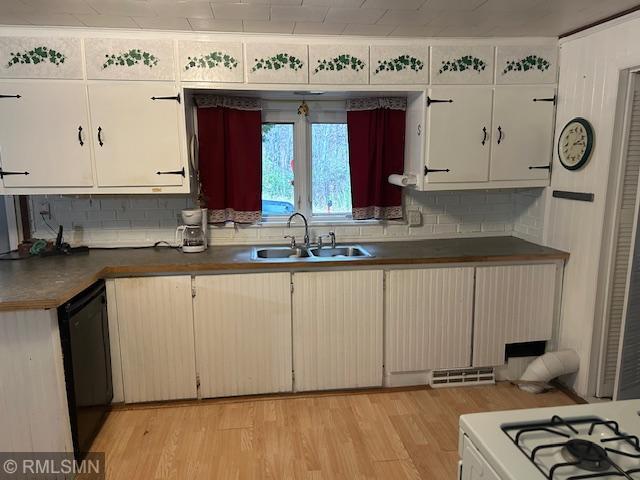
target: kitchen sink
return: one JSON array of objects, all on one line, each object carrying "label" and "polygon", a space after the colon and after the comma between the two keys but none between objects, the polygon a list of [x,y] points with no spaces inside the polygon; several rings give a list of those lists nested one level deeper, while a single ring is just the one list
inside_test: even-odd
[{"label": "kitchen sink", "polygon": [[309,258],[310,256],[309,252],[307,249],[300,247],[293,248],[287,247],[266,247],[264,248],[254,249],[253,255],[254,259],[285,259],[290,258],[294,259]]},{"label": "kitchen sink", "polygon": [[357,245],[345,245],[347,246],[327,247],[320,248],[314,247],[308,249],[304,247],[296,247],[294,248],[281,246],[254,248],[252,255],[253,260],[283,260],[290,259],[299,261],[302,260],[316,260],[342,258],[358,258],[371,257],[373,256],[362,247]]},{"label": "kitchen sink", "polygon": [[331,248],[332,247],[314,248],[310,249],[312,256],[322,258],[347,257],[371,257],[372,255],[360,246],[352,245],[347,246],[339,246]]}]

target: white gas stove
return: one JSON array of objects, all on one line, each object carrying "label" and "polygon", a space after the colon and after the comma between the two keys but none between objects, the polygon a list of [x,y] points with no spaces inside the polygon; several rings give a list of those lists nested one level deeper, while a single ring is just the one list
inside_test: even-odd
[{"label": "white gas stove", "polygon": [[618,402],[483,413],[464,415],[460,417],[460,480],[516,480],[640,479],[640,399]]}]

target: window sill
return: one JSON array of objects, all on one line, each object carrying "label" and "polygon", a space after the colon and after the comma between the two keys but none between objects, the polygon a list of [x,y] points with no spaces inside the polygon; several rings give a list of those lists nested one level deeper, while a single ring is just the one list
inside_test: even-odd
[{"label": "window sill", "polygon": [[[318,219],[312,219],[308,221],[309,227],[344,227],[357,226],[362,227],[386,225],[408,225],[407,220],[360,220],[358,221],[350,219],[331,219],[322,218]],[[236,224],[229,222],[224,225],[215,225],[214,228],[280,228],[287,227],[287,218],[279,219],[264,220],[259,223],[248,225],[240,224]],[[290,226],[302,227],[303,223],[297,218]]]}]

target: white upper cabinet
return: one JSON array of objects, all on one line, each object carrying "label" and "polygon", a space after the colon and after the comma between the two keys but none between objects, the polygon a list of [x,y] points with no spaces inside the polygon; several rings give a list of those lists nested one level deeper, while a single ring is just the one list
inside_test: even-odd
[{"label": "white upper cabinet", "polygon": [[244,82],[244,69],[243,48],[241,42],[212,42],[190,41],[179,41],[179,69],[181,81],[189,81],[236,82]]},{"label": "white upper cabinet", "polygon": [[89,84],[89,97],[98,183],[99,187],[158,187],[157,192],[164,186],[180,186],[185,183],[187,174],[180,147],[180,104],[174,99],[178,93],[174,85],[160,84],[155,85],[117,84],[101,84]]},{"label": "white upper cabinet", "polygon": [[0,37],[0,78],[16,78],[75,79],[83,79],[82,65],[81,40],[77,38],[20,37],[5,37]]},{"label": "white upper cabinet", "polygon": [[493,117],[493,141],[490,174],[490,180],[508,180],[549,179],[552,152],[555,87],[500,87],[495,90]]},{"label": "white upper cabinet", "polygon": [[545,46],[499,46],[497,49],[496,80],[496,84],[530,84],[553,83],[557,83],[557,58],[558,54],[557,47],[547,45]]},{"label": "white upper cabinet", "polygon": [[489,173],[491,114],[493,92],[491,88],[476,87],[472,88],[436,87],[430,89],[427,97],[426,154],[425,183],[487,182]]},{"label": "white upper cabinet", "polygon": [[493,84],[494,70],[494,46],[455,46],[432,46],[431,79],[432,84]]},{"label": "white upper cabinet", "polygon": [[369,84],[369,47],[365,45],[320,45],[309,45],[309,82],[315,84]]},{"label": "white upper cabinet", "polygon": [[282,44],[270,43],[249,43],[245,44],[246,57],[247,79],[249,83],[279,83],[288,84],[308,83],[309,76],[308,53],[308,45],[294,44]]},{"label": "white upper cabinet", "polygon": [[429,83],[429,47],[426,45],[395,45],[391,46],[373,45],[370,48],[370,84],[410,84],[425,85]]},{"label": "white upper cabinet", "polygon": [[54,82],[5,82],[0,82],[0,157],[2,183],[6,188],[17,187],[80,187],[93,185],[88,114],[86,107],[86,87],[78,83]]},{"label": "white upper cabinet", "polygon": [[174,42],[169,40],[119,39],[94,38],[85,39],[85,51],[87,74],[87,79],[136,80],[175,80]]}]

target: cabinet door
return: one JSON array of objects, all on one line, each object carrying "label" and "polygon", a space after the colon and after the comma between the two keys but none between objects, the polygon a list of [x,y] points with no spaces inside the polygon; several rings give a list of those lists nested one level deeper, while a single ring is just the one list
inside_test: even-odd
[{"label": "cabinet door", "polygon": [[430,171],[425,178],[428,183],[488,181],[489,169],[492,92],[490,88],[472,88],[438,87],[429,90],[427,113],[427,146],[426,165],[429,170],[443,170],[439,172]]},{"label": "cabinet door", "polygon": [[269,273],[265,274],[250,274],[199,276],[195,279],[196,293],[194,304],[196,355],[202,397],[211,397],[292,391],[291,332],[291,298],[289,273]]},{"label": "cabinet door", "polygon": [[169,277],[156,277],[116,279],[115,284],[125,402],[129,403],[190,398],[197,397],[194,340],[193,317],[190,276],[171,276]]},{"label": "cabinet door", "polygon": [[476,272],[476,282],[473,351],[473,367],[501,365],[505,363],[505,344],[535,341],[545,341],[551,339],[556,289],[556,280],[557,266],[552,264],[477,267]]},{"label": "cabinet door", "polygon": [[158,172],[182,172],[184,165],[181,154],[180,141],[180,105],[177,101],[164,99],[152,100],[152,97],[171,97],[177,94],[175,86],[165,84],[151,85],[91,84],[89,88],[89,96],[93,131],[96,166],[99,186],[117,187],[122,186],[181,186],[186,180],[181,173],[158,174]]},{"label": "cabinet door", "polygon": [[86,101],[86,91],[84,86],[76,83],[48,82],[33,83],[25,82],[20,83],[2,82],[0,86],[0,95],[8,95],[0,100],[0,161],[3,172],[28,172],[28,175],[12,175],[4,176],[3,181],[5,187],[72,187],[93,186],[90,145],[86,133],[89,128]]},{"label": "cabinet door", "polygon": [[444,268],[397,270],[388,273],[386,297],[386,333],[385,364],[387,373],[423,371],[441,368],[458,368],[470,366],[473,299],[474,267]]},{"label": "cabinet door", "polygon": [[295,378],[294,384],[297,391],[380,386],[382,382],[383,316],[383,271],[338,271],[334,272],[293,273],[293,347]]},{"label": "cabinet door", "polygon": [[493,117],[493,141],[490,174],[490,180],[532,180],[549,178],[549,169],[535,167],[546,167],[551,164],[553,137],[553,126],[555,106],[553,100],[556,90],[552,87],[498,87],[495,91]]},{"label": "cabinet door", "polygon": [[465,435],[464,440],[464,448],[462,454],[462,463],[459,478],[462,480],[500,480],[499,476],[493,469],[467,437]]}]

